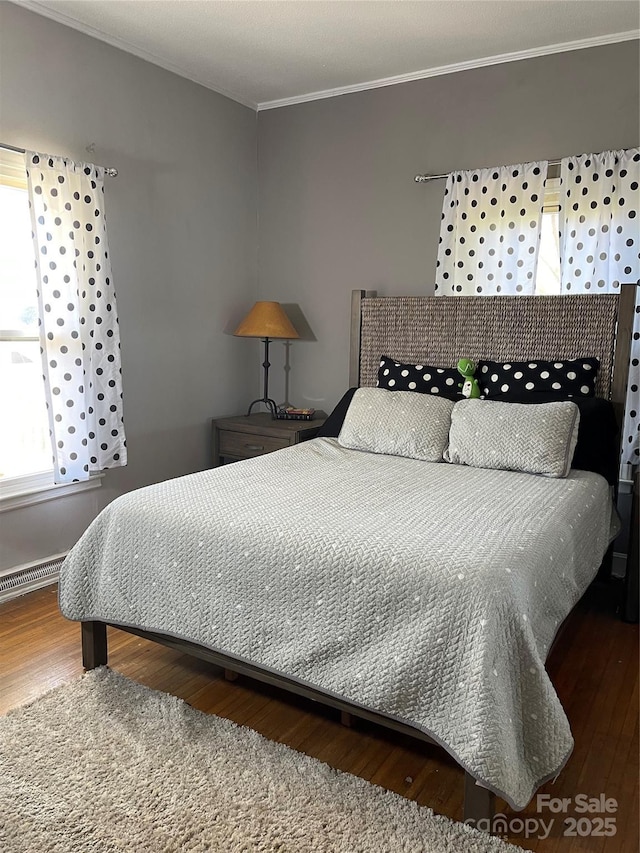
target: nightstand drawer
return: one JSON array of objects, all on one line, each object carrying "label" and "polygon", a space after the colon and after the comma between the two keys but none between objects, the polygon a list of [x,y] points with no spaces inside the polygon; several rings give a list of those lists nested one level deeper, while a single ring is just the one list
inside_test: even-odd
[{"label": "nightstand drawer", "polygon": [[212,463],[213,467],[229,462],[255,457],[298,444],[299,442],[314,438],[325,421],[325,417],[318,417],[308,421],[285,420],[273,419],[270,413],[260,412],[249,415],[212,419]]},{"label": "nightstand drawer", "polygon": [[245,433],[221,430],[219,434],[219,455],[240,458],[249,458],[267,453],[290,446],[289,438],[284,438],[258,434]]}]

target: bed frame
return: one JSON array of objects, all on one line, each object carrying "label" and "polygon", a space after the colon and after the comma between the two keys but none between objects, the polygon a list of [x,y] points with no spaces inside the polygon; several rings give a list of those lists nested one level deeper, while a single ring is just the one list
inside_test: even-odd
[{"label": "bed frame", "polygon": [[[611,399],[620,423],[624,411],[636,285],[623,285],[621,293],[554,297],[377,297],[372,292],[352,291],[350,386],[375,386],[381,353],[405,361],[452,365],[462,356],[496,360],[575,357],[582,355],[597,356],[601,363],[596,385],[596,395]],[[107,626],[115,627],[222,667],[228,680],[234,680],[239,673],[340,710],[342,721],[348,725],[354,716],[432,744],[433,740],[410,725],[334,697],[249,663],[196,644],[169,636],[132,627],[90,620],[81,624],[83,665],[88,670],[108,663]],[[464,819],[491,819],[494,809],[494,793],[483,787],[464,769]]]}]

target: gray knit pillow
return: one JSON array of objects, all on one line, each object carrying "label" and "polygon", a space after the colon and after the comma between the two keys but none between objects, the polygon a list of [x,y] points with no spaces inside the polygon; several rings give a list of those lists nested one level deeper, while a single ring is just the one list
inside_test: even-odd
[{"label": "gray knit pillow", "polygon": [[407,457],[430,462],[441,462],[447,445],[451,413],[455,402],[437,396],[405,391],[392,391],[376,388],[360,388],[355,392],[337,440],[341,445],[348,448],[382,454]]},{"label": "gray knit pillow", "polygon": [[540,404],[523,404],[472,399],[456,402],[452,413],[449,446],[445,454],[446,461],[475,467],[514,470],[558,478],[566,477],[570,469],[578,434],[579,410],[575,403],[569,401]]}]

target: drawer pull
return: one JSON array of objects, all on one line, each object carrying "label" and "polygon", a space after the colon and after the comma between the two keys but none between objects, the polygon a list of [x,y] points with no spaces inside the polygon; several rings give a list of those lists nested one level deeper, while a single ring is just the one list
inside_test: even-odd
[{"label": "drawer pull", "polygon": [[248,444],[249,443],[245,444],[245,447],[250,450],[257,451],[264,450],[264,446],[262,445]]}]

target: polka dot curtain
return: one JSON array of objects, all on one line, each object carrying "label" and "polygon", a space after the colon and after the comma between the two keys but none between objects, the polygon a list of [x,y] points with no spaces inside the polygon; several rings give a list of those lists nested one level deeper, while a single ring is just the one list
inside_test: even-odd
[{"label": "polka dot curtain", "polygon": [[[563,293],[619,292],[621,283],[638,283],[640,279],[640,234],[639,215],[640,150],[636,148],[564,158],[561,162],[561,197],[560,234],[561,289]],[[640,287],[637,287],[629,382],[623,438],[622,463],[638,465],[640,460]]]},{"label": "polka dot curtain", "polygon": [[91,473],[126,464],[127,456],[123,417],[118,322],[107,240],[103,193],[104,170],[99,167],[34,152],[26,152],[28,188],[39,287],[38,292],[42,359],[54,460],[55,482],[64,483],[88,479]]},{"label": "polka dot curtain", "polygon": [[446,182],[437,261],[435,295],[460,295],[533,293],[537,266],[545,180],[547,172],[547,161],[469,171],[451,172]]}]

